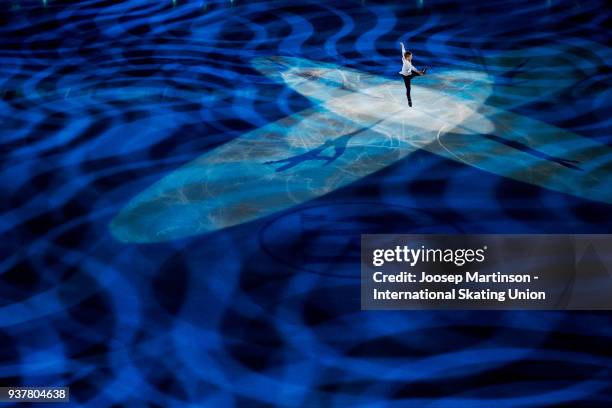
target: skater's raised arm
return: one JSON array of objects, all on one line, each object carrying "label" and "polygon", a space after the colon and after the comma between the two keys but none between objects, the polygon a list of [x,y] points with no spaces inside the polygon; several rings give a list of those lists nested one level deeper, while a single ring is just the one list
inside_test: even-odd
[{"label": "skater's raised arm", "polygon": [[403,43],[404,42],[400,42],[401,47],[401,51],[402,59],[405,59],[405,54],[406,52],[405,47]]}]

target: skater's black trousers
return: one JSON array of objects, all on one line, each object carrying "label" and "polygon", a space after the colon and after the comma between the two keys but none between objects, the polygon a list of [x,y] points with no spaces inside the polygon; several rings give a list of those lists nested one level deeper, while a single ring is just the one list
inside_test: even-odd
[{"label": "skater's black trousers", "polygon": [[415,75],[411,73],[411,74],[407,76],[400,74],[403,78],[406,89],[406,94],[409,106],[412,106],[411,93],[411,80]]}]

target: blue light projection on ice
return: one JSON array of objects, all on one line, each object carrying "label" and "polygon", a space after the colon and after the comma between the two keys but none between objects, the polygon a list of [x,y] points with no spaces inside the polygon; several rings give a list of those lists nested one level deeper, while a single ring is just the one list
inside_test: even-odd
[{"label": "blue light projection on ice", "polygon": [[331,64],[291,57],[266,57],[254,59],[253,64],[263,74],[288,86],[311,100],[313,107],[250,132],[203,155],[160,180],[128,203],[111,223],[111,231],[120,241],[141,243],[165,241],[213,231],[264,217],[328,193],[386,167],[420,149],[502,176],[588,199],[612,203],[612,181],[608,176],[612,170],[612,149],[592,140],[542,122],[488,105],[486,100],[492,93],[493,79],[483,71],[447,70],[414,79],[412,90],[414,109],[407,106],[403,82]]}]

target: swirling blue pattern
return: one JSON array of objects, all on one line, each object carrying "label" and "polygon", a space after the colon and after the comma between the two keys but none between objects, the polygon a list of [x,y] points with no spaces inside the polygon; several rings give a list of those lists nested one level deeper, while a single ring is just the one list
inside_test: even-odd
[{"label": "swirling blue pattern", "polygon": [[418,66],[429,65],[433,73],[443,69],[482,70],[496,79],[487,104],[554,125],[609,146],[612,141],[609,32],[610,6],[604,1],[563,0],[470,2],[416,0],[411,2],[357,1],[58,1],[10,0],[0,5],[0,136],[2,198],[0,217],[0,385],[70,386],[72,405],[92,407],[275,406],[429,406],[444,407],[475,406],[612,405],[610,340],[612,332],[609,312],[361,312],[359,298],[359,233],[610,233],[612,225],[611,206],[500,177],[421,150],[371,175],[314,200],[252,222],[179,240],[143,245],[118,242],[108,229],[111,221],[131,198],[180,166],[248,132],[311,107],[310,100],[260,74],[250,63],[256,57],[280,55],[323,61],[390,78],[398,77],[398,41],[407,42]]}]

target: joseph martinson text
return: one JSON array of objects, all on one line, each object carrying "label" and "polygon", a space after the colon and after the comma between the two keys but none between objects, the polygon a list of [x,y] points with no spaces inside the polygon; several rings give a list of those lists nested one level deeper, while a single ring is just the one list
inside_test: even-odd
[{"label": "joseph martinson text", "polygon": [[452,283],[456,284],[467,283],[529,283],[533,280],[538,280],[537,276],[533,277],[527,274],[510,275],[506,275],[499,272],[487,274],[483,274],[479,272],[465,272],[465,274],[448,274],[444,275],[434,274],[428,274],[422,271],[419,277],[416,273],[403,272],[392,274],[385,274],[382,272],[375,272],[373,275],[374,282],[379,283]]},{"label": "joseph martinson text", "polygon": [[[546,300],[546,293],[542,291],[533,291],[528,289],[506,288],[502,290],[463,288],[451,288],[443,290],[422,289],[416,290],[384,290],[373,288],[373,300],[458,300],[467,301],[492,300],[502,302],[509,300]],[[505,284],[520,283],[530,283],[539,277],[526,274],[508,275],[500,273],[482,274],[478,272],[467,272],[463,274],[452,274],[444,275],[421,272],[420,274],[405,272],[394,274],[385,274],[381,272],[374,272],[372,276],[373,281],[377,283],[398,284],[445,284],[449,285],[495,283]]]}]

